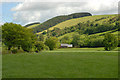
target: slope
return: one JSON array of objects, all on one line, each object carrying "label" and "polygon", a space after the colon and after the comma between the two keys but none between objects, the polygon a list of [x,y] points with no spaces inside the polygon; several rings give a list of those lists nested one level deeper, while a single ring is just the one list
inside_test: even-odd
[{"label": "slope", "polygon": [[78,18],[86,16],[93,16],[89,13],[73,13],[75,14],[66,15],[54,17],[48,20],[43,23],[42,23],[34,28],[34,32],[37,33],[35,32],[40,32],[54,26],[57,24],[70,19]]},{"label": "slope", "polygon": [[[108,20],[112,19],[118,15],[115,14],[113,15],[100,15],[88,16],[80,18],[73,19],[67,20],[56,25],[50,28],[49,29],[49,30],[53,30],[54,28],[58,28],[63,29],[67,27],[69,27],[77,25],[79,23],[84,23],[88,22],[88,21],[93,23],[96,24],[101,24],[107,22],[108,22]],[[45,30],[41,32],[36,33],[39,34],[40,34],[44,32],[45,31],[48,31],[46,30]]]}]

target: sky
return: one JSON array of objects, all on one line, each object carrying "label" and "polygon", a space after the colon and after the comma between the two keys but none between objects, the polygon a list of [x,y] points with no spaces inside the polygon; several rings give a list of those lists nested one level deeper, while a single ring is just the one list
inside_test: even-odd
[{"label": "sky", "polygon": [[94,15],[98,15],[113,14],[118,14],[118,4],[119,0],[83,0],[85,1],[81,0],[50,0],[28,0],[21,0],[23,1],[18,0],[17,2],[8,0],[5,0],[0,3],[0,24],[4,24],[6,22],[11,22],[19,24],[24,25],[35,22],[40,22],[40,23],[44,22],[49,19],[53,17],[62,15],[66,15],[74,13],[84,12],[88,12]]}]

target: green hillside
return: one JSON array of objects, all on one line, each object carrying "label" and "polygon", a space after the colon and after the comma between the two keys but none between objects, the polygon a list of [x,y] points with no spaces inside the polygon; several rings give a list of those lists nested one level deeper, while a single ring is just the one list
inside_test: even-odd
[{"label": "green hillside", "polygon": [[[106,33],[111,33],[115,35],[116,36],[118,36],[119,31],[117,31],[117,28],[116,30],[112,30],[104,32],[93,34],[87,36],[89,37],[96,36],[100,36],[98,37],[103,38]],[[73,35],[78,34],[78,32],[70,32],[72,33],[68,33],[62,36],[58,37],[58,39],[62,39],[63,37],[68,36],[69,36],[71,39]],[[81,35],[81,36],[85,36],[83,35],[85,34]]]},{"label": "green hillside", "polygon": [[[80,45],[80,46],[89,47],[95,47],[97,43],[99,44],[96,46],[100,47],[104,46],[102,42],[103,42],[104,36],[107,33],[111,33],[115,35],[117,38],[118,36],[118,35],[120,23],[118,18],[117,15],[113,14],[115,15],[98,15],[85,17],[73,19],[68,20],[60,23],[52,27],[47,30],[45,30],[41,32],[37,33],[37,35],[42,34],[43,34],[45,38],[52,37],[57,37],[60,41],[62,43],[72,43],[72,42],[74,35],[80,35],[77,37],[80,37],[82,39],[80,43],[80,44],[82,43],[83,44],[84,42],[84,45]],[[67,40],[64,39],[69,39]],[[88,43],[87,45],[85,44]],[[98,43],[99,41],[100,43]],[[100,44],[102,45],[99,45]]]},{"label": "green hillside", "polygon": [[[83,23],[84,21],[84,23],[88,21],[90,21],[91,22],[97,20],[95,19],[100,19],[102,20],[94,22],[97,23],[101,23],[105,21],[108,21],[108,19],[113,18],[117,15],[96,15],[94,16],[89,16],[75,19],[71,19],[58,24],[48,29],[50,29],[51,30],[55,28],[56,27],[62,29],[66,27],[74,26],[75,25],[81,22]],[[105,17],[105,18],[106,19],[101,19],[102,18]]]},{"label": "green hillside", "polygon": [[[95,15],[97,16],[92,16],[80,18],[68,20],[58,24],[58,25],[52,27],[47,30],[43,31],[39,33],[37,33],[38,35],[42,33],[42,34],[46,35],[59,37],[68,33],[74,32],[78,32],[80,34],[87,34],[91,35],[89,34],[94,34],[108,31],[116,29],[118,29],[118,26],[120,23],[118,20],[117,15]],[[43,33],[43,32],[47,32],[48,33]],[[66,25],[68,26],[65,26]]]},{"label": "green hillside", "polygon": [[[118,15],[93,15],[95,16],[90,16],[79,18],[67,20],[56,25],[50,28],[49,29],[49,30],[53,30],[54,28],[58,28],[62,29],[68,27],[74,26],[78,24],[79,23],[86,23],[88,21],[95,23],[93,24],[98,24],[96,23],[101,24],[108,21],[108,20],[113,18],[117,16]],[[36,34],[41,34],[43,32],[48,30],[45,30]]]},{"label": "green hillside", "polygon": [[67,15],[57,16],[50,19],[42,23],[34,28],[34,32],[37,33],[47,29],[56,25],[64,21],[71,19],[83,17],[88,16],[93,16],[89,13],[72,13],[74,14]]},{"label": "green hillside", "polygon": [[28,28],[34,28],[39,25],[41,24],[34,24],[27,27]]},{"label": "green hillside", "polygon": [[41,22],[33,22],[35,23],[31,23],[24,26],[24,27],[33,28],[41,24],[39,23]]}]

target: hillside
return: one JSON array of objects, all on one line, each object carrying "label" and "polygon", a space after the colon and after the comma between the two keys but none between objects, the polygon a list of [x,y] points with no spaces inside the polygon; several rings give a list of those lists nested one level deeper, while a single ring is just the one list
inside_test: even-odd
[{"label": "hillside", "polygon": [[31,23],[24,26],[24,27],[33,28],[41,24],[39,23],[41,22],[33,22],[35,23]]},{"label": "hillside", "polygon": [[28,28],[32,28],[32,29],[41,24],[34,24],[27,27]]},{"label": "hillside", "polygon": [[[120,28],[117,26],[120,25],[120,22],[118,20],[117,15],[95,15],[97,16],[92,16],[80,18],[68,20],[58,24],[58,25],[52,27],[48,29],[46,34],[45,31],[41,32],[42,34],[46,35],[59,37],[60,36],[64,35],[68,33],[74,32],[78,32],[80,34],[89,34],[87,35],[94,34],[104,32]],[[40,34],[40,33],[36,33],[39,34]],[[68,26],[65,26],[66,25]]]},{"label": "hillside", "polygon": [[[88,16],[80,18],[73,19],[67,20],[56,25],[50,28],[49,29],[49,30],[53,30],[54,28],[58,28],[62,29],[68,27],[74,26],[78,24],[79,23],[86,23],[88,21],[95,23],[93,24],[99,23],[97,24],[101,24],[108,21],[108,20],[113,18],[117,16],[118,15],[95,15],[93,16]],[[40,33],[45,32],[43,31],[36,34],[42,34]],[[47,31],[46,29],[45,31]]]},{"label": "hillside", "polygon": [[34,32],[37,33],[47,29],[56,25],[64,21],[71,19],[83,17],[88,16],[93,16],[89,13],[76,13],[68,15],[58,16],[48,20],[43,23],[42,23],[34,28]]},{"label": "hillside", "polygon": [[[111,33],[118,37],[118,35],[119,31],[116,29],[114,30],[112,30],[104,32],[94,34],[88,35],[89,37],[96,36],[100,36],[97,38],[104,38],[104,35],[107,33]],[[58,39],[62,39],[63,37],[68,36],[69,36],[71,39],[73,35],[78,34],[77,32],[70,32],[72,33],[68,33],[62,36],[58,37]],[[85,36],[83,35],[85,34],[81,35],[81,36]]]}]

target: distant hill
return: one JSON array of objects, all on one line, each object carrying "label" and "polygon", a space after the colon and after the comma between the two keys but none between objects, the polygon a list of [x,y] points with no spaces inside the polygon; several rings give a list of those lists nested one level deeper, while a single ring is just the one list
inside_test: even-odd
[{"label": "distant hill", "polygon": [[43,23],[42,23],[39,25],[33,28],[35,33],[37,33],[47,29],[56,25],[62,22],[67,20],[72,19],[83,17],[88,16],[92,16],[92,14],[88,13],[76,13],[68,15],[58,16],[48,20]]}]

